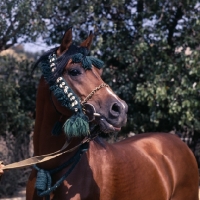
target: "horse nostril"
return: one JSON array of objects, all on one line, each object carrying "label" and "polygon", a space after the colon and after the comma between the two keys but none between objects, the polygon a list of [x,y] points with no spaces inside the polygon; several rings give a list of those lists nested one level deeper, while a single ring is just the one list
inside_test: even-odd
[{"label": "horse nostril", "polygon": [[111,107],[110,112],[112,115],[118,117],[119,116],[121,111],[121,107],[119,103],[114,103]]},{"label": "horse nostril", "polygon": [[112,107],[112,110],[116,112],[119,112],[119,106],[116,104],[115,103]]}]

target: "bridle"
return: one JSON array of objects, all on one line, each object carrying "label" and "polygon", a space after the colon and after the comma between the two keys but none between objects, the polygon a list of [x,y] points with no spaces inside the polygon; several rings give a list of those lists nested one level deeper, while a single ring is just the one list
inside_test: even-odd
[{"label": "bridle", "polygon": [[[49,55],[47,60],[43,60],[43,61],[39,63],[43,74],[49,85],[50,90],[52,91],[54,95],[61,104],[63,106],[69,109],[72,113],[71,117],[67,119],[63,125],[63,129],[65,134],[69,137],[89,136],[90,132],[89,121],[87,115],[85,114],[84,107],[86,103],[90,100],[97,91],[104,87],[108,87],[108,84],[102,83],[88,94],[82,102],[80,99],[67,82],[62,75],[59,76],[60,65],[61,61],[57,62],[57,58],[55,52],[54,54]],[[80,63],[85,70],[89,70],[93,67],[100,69],[103,67],[103,62],[96,58],[91,56],[86,56],[81,53],[77,53],[70,56],[70,57],[66,64],[62,64],[62,67],[67,65],[71,63]],[[54,135],[58,135],[62,127],[60,122],[56,122],[53,128]]]},{"label": "bridle", "polygon": [[93,92],[89,93],[83,101],[81,101],[82,106],[85,106],[83,105],[89,101],[87,100],[90,100],[96,92],[102,88],[106,87],[110,87],[105,83],[103,83],[101,84],[93,90],[91,91]]},{"label": "bridle", "polygon": [[[85,104],[88,103],[89,100],[93,97],[96,92],[105,87],[109,87],[109,85],[105,83],[100,84],[99,86],[94,88],[82,101],[80,99],[80,103],[82,107],[84,113],[84,115],[86,111],[85,107]],[[51,91],[50,92],[50,98],[54,108],[58,114],[62,115],[60,116],[64,115],[57,110],[59,109],[57,109],[55,104],[52,98]],[[93,114],[96,112],[95,107],[91,104],[90,104],[93,108],[94,109],[94,113]]]}]

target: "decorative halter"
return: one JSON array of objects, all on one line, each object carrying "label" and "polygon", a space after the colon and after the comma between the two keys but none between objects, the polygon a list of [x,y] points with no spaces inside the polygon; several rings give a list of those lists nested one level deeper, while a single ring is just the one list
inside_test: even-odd
[{"label": "decorative halter", "polygon": [[[62,75],[55,79],[55,75],[57,70],[57,58],[55,52],[54,54],[49,55],[47,59],[42,60],[39,64],[43,74],[50,87],[50,89],[61,104],[63,106],[71,110],[74,114],[68,119],[67,119],[63,126],[61,122],[57,122],[54,126],[52,132],[55,136],[60,133],[63,127],[65,134],[69,137],[73,137],[86,136],[90,134],[89,126],[88,117],[84,114],[83,109],[84,104],[90,99],[91,99],[95,92],[99,90],[104,87],[108,87],[108,85],[104,83],[97,87],[81,102],[80,99],[69,86],[68,84],[62,76]],[[102,68],[104,63],[100,60],[92,56],[86,56],[82,53],[76,53],[76,54],[69,56],[73,63],[81,63],[85,70],[91,69],[93,65],[99,69]]]}]

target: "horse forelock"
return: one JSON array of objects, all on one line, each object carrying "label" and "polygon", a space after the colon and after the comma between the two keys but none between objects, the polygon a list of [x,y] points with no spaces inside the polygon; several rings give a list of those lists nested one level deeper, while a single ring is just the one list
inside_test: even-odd
[{"label": "horse forelock", "polygon": [[89,50],[88,52],[87,48],[75,46],[76,45],[71,45],[67,51],[63,54],[57,58],[56,65],[56,70],[54,74],[54,75],[56,78],[62,75],[64,69],[68,63],[69,61],[72,57],[74,55],[78,53],[80,53],[84,55],[85,56],[87,56],[89,54]]},{"label": "horse forelock", "polygon": [[[88,49],[84,47],[80,47],[75,45],[70,45],[69,49],[61,55],[62,56],[57,57],[56,64],[56,69],[52,77],[50,78],[56,80],[58,77],[62,75],[64,69],[69,61],[72,57],[74,55],[80,53],[84,56],[88,56],[89,54],[89,53]],[[42,62],[49,60],[49,56],[53,54],[56,54],[58,47],[55,47],[44,53],[36,62],[34,66],[32,71],[34,71],[37,66],[38,68],[39,63]]]}]

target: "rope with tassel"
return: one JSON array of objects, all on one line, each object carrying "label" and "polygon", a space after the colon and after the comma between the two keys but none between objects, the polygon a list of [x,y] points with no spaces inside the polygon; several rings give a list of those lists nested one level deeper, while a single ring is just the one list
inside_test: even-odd
[{"label": "rope with tassel", "polygon": [[[86,143],[82,145],[81,145],[79,149],[74,156],[60,166],[55,169],[51,170],[45,170],[40,168],[35,165],[34,164],[34,168],[38,171],[37,176],[35,187],[37,191],[38,196],[46,196],[46,199],[50,199],[50,193],[56,189],[68,176],[72,171],[80,160],[83,153],[87,151],[89,147],[89,145],[90,144]],[[52,180],[51,175],[61,170],[70,165],[71,164],[72,164],[68,171],[52,186]]]}]

